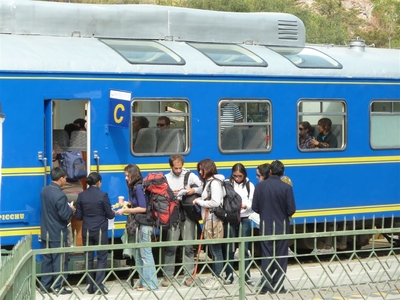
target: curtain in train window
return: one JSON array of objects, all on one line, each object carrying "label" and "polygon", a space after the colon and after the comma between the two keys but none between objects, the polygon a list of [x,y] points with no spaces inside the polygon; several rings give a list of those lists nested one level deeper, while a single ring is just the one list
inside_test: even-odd
[{"label": "curtain in train window", "polygon": [[370,144],[373,149],[387,149],[400,148],[400,101],[393,101],[381,100],[379,101],[373,101],[370,106]]},{"label": "curtain in train window", "polygon": [[298,120],[296,130],[298,134],[297,142],[299,150],[304,151],[315,151],[339,149],[344,149],[346,146],[346,139],[347,111],[346,104],[343,100],[337,99],[329,99],[325,100],[319,99],[301,100],[298,103]]},{"label": "curtain in train window", "polygon": [[225,153],[248,152],[266,152],[271,150],[271,123],[270,110],[271,103],[267,100],[242,100],[224,99],[219,102],[219,144],[221,152]]},{"label": "curtain in train window", "polygon": [[185,99],[173,99],[169,98],[161,99],[133,99],[131,112],[131,145],[133,155],[138,156],[152,156],[178,154],[183,154],[188,152],[189,138],[188,132],[189,118],[189,102]]}]

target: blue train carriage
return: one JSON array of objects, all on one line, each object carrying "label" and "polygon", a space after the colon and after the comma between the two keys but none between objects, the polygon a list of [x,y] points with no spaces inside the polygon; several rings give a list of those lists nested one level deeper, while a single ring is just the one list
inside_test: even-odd
[{"label": "blue train carriage", "polygon": [[[215,160],[220,172],[228,176],[233,163],[244,162],[251,180],[256,184],[255,167],[278,158],[284,162],[287,174],[293,181],[298,210],[294,218],[295,223],[309,222],[311,231],[316,221],[320,231],[325,220],[332,221],[336,218],[338,227],[382,226],[382,217],[398,216],[400,169],[400,50],[370,48],[360,39],[355,40],[345,47],[330,45],[309,45],[305,43],[305,29],[302,21],[293,15],[278,13],[229,13],[146,5],[94,5],[17,0],[0,2],[0,94],[7,120],[4,124],[0,233],[2,247],[11,247],[23,236],[29,234],[38,235],[40,228],[40,189],[50,181],[49,174],[52,164],[52,150],[55,140],[66,150],[81,149],[85,153],[88,170],[100,172],[103,177],[102,189],[108,191],[112,204],[120,194],[128,198],[123,168],[130,163],[138,164],[144,174],[153,171],[169,171],[168,156],[177,153],[184,155],[186,167],[195,171],[197,162],[207,156]],[[337,137],[337,148],[303,149],[299,147],[299,123],[308,120],[315,128],[322,117],[332,119],[332,131]],[[65,136],[64,126],[77,118],[86,118],[88,126],[86,131],[74,137]],[[115,234],[118,238],[124,229],[125,217],[115,219]],[[159,116],[168,116],[172,122],[169,128],[156,127]],[[146,117],[150,125],[136,132],[134,124],[141,117]],[[238,118],[226,116],[226,105],[235,111],[233,104],[239,109]],[[358,246],[366,245],[370,237],[366,235],[356,241]],[[313,248],[313,242],[305,240],[302,247]],[[295,232],[305,229],[300,225]]]}]

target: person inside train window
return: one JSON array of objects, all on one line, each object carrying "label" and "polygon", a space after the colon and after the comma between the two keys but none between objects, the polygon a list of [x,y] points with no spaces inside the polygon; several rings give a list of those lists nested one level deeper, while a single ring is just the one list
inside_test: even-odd
[{"label": "person inside train window", "polygon": [[85,119],[80,118],[76,119],[73,123],[74,124],[80,129],[77,130],[86,131],[86,123],[87,123]]},{"label": "person inside train window", "polygon": [[321,118],[318,122],[318,127],[319,133],[316,140],[311,140],[311,144],[316,148],[337,148],[337,139],[335,135],[331,132],[332,121],[328,118]]},{"label": "person inside train window", "polygon": [[[220,117],[220,122],[222,123],[243,122],[243,116],[238,107],[236,104],[228,102],[222,102],[221,104]],[[222,125],[221,128],[221,133],[223,133],[224,129],[230,126]]]},{"label": "person inside train window", "polygon": [[299,129],[298,127],[299,133],[299,147],[302,149],[307,149],[314,148],[314,146],[312,143],[312,141],[314,133],[314,127],[311,126],[309,122],[305,121],[299,123]]},{"label": "person inside train window", "polygon": [[157,123],[158,124],[156,124],[159,129],[160,127],[160,130],[163,130],[167,128],[170,128],[170,122],[171,124],[170,118],[165,116],[162,116],[158,118]]},{"label": "person inside train window", "polygon": [[137,137],[139,130],[143,128],[148,128],[149,126],[149,121],[146,117],[140,116],[139,116],[135,118],[133,125],[132,144],[133,148],[134,147]]}]

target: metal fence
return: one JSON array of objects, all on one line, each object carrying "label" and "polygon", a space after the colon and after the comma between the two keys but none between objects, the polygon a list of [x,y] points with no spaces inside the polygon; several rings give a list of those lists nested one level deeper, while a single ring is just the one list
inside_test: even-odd
[{"label": "metal fence", "polygon": [[[321,224],[301,224],[294,220],[291,234],[281,235],[259,236],[256,229],[250,237],[228,238],[217,240],[204,240],[171,242],[163,241],[162,233],[156,240],[146,244],[124,243],[112,243],[108,245],[109,255],[105,286],[109,292],[107,296],[100,294],[88,295],[86,280],[90,275],[84,257],[85,251],[104,249],[104,246],[88,246],[31,250],[31,237],[26,237],[18,243],[10,254],[2,259],[0,283],[0,299],[14,300],[27,299],[64,299],[53,293],[43,295],[40,291],[40,268],[36,268],[40,255],[46,253],[70,253],[71,260],[78,252],[83,260],[74,264],[78,267],[57,276],[69,275],[66,285],[73,290],[73,294],[62,296],[66,299],[237,299],[267,299],[266,295],[260,294],[258,285],[264,280],[261,270],[261,260],[266,258],[260,256],[260,242],[268,241],[288,240],[291,247],[288,257],[289,264],[284,283],[286,293],[272,293],[267,295],[272,299],[400,299],[400,270],[399,257],[400,249],[398,239],[400,230],[394,218],[384,220],[337,222],[325,222]],[[157,291],[138,291],[137,269],[121,258],[122,249],[134,249],[151,246],[155,257],[157,274],[160,282],[163,275],[163,248],[174,245],[179,247],[190,244],[197,249],[200,244],[204,252],[196,254],[197,273],[193,284],[189,287],[182,285],[185,279],[183,273],[185,266],[180,259],[178,250],[175,268],[176,272],[170,286],[166,287],[159,286]],[[222,284],[217,290],[206,290],[201,285],[212,273],[210,266],[211,261],[207,246],[213,243],[227,244],[233,242],[238,250],[234,261],[224,260],[224,270],[229,263],[234,269],[234,283],[229,285]],[[245,280],[245,262],[247,258],[252,278],[257,286],[249,285]],[[249,242],[251,257],[245,258],[244,243]],[[272,262],[281,257],[272,256]]]}]

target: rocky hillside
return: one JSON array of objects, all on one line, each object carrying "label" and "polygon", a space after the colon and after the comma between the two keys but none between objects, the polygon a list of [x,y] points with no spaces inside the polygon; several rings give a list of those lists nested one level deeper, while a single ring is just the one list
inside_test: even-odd
[{"label": "rocky hillside", "polygon": [[[342,0],[343,7],[348,10],[349,9],[353,8],[359,11],[360,11],[360,13],[358,17],[363,20],[365,20],[365,27],[372,27],[373,25],[372,11],[373,7],[373,3],[369,0]],[[314,2],[314,0],[299,0],[300,3],[303,3],[304,7],[306,7],[311,8]]]}]

